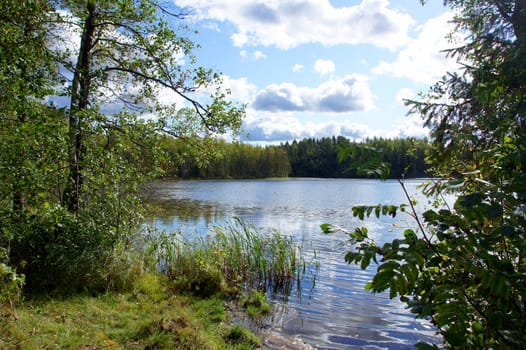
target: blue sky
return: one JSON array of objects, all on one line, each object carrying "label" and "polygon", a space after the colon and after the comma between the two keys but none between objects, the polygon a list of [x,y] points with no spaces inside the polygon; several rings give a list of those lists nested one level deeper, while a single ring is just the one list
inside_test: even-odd
[{"label": "blue sky", "polygon": [[344,136],[357,140],[373,136],[389,137],[422,136],[427,134],[419,118],[406,116],[407,108],[401,103],[402,98],[415,97],[419,91],[425,91],[446,72],[456,69],[455,63],[439,51],[450,46],[444,36],[453,29],[449,21],[452,16],[441,0],[431,0],[424,7],[416,0],[265,0],[174,0],[175,4],[190,9],[189,25],[200,32],[193,39],[202,46],[196,53],[199,64],[223,72],[225,84],[232,92],[232,98],[247,104],[247,116],[244,122],[243,141],[269,143],[276,143],[309,137]]}]

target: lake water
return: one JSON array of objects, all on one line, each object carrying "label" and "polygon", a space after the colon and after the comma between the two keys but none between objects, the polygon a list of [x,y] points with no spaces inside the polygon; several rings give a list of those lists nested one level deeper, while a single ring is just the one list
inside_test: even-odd
[{"label": "lake water", "polygon": [[[162,230],[172,231],[178,229],[189,237],[206,235],[213,226],[223,225],[236,216],[263,229],[272,228],[292,237],[303,246],[307,259],[315,253],[320,266],[315,279],[308,275],[299,294],[293,293],[286,304],[278,302],[274,316],[265,323],[267,330],[286,337],[298,337],[316,349],[410,349],[419,341],[438,342],[433,328],[427,321],[417,320],[397,299],[391,300],[385,293],[373,295],[363,289],[365,284],[372,279],[376,269],[374,262],[365,272],[357,266],[345,264],[344,255],[349,248],[344,234],[323,235],[319,224],[328,223],[348,229],[366,225],[371,236],[380,242],[391,241],[396,235],[401,236],[404,228],[414,228],[415,224],[409,216],[402,214],[394,218],[370,219],[362,222],[352,216],[351,207],[357,205],[396,204],[407,203],[401,185],[395,181],[336,179],[268,179],[261,180],[175,181],[156,182],[150,185],[148,200],[159,205],[161,209],[156,216],[149,219],[147,224]],[[420,201],[420,210],[426,205],[417,188],[421,181],[405,181],[408,191]]]}]

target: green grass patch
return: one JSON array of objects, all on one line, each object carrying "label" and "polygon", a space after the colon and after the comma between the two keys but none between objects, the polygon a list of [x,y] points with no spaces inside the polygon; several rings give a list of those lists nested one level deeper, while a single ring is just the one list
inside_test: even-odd
[{"label": "green grass patch", "polygon": [[230,328],[226,334],[225,338],[229,344],[237,346],[241,349],[255,349],[261,347],[261,343],[259,338],[258,338],[252,333],[242,326],[237,324]]},{"label": "green grass patch", "polygon": [[245,308],[248,315],[253,318],[257,318],[266,316],[270,314],[272,310],[270,305],[268,302],[266,294],[258,290],[250,290],[245,296],[245,300],[243,304]]},{"label": "green grass patch", "polygon": [[[188,295],[174,294],[172,283],[162,275],[149,273],[137,280],[132,291],[124,293],[110,292],[99,296],[77,295],[51,299],[41,296],[27,300],[17,307],[16,316],[0,320],[0,348],[42,349],[47,348],[92,349],[106,348],[111,349],[253,349],[258,347],[259,340],[247,330],[238,330],[239,325],[230,325],[224,306],[224,299],[214,297],[203,299]],[[242,332],[243,336],[233,337],[234,332]]]}]

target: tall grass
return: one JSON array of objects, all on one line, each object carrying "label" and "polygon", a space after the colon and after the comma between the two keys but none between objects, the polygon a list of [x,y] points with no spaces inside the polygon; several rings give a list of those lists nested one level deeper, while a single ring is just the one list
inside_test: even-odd
[{"label": "tall grass", "polygon": [[260,232],[252,225],[237,218],[223,226],[216,227],[210,236],[192,241],[185,239],[180,233],[164,234],[154,241],[152,245],[152,252],[157,258],[158,266],[170,277],[178,281],[179,285],[203,295],[209,295],[215,292],[238,288],[244,290],[257,289],[266,291],[274,295],[288,296],[294,287],[301,290],[301,280],[306,270],[307,262],[302,256],[301,246],[294,243],[292,239],[274,230],[267,232]]}]

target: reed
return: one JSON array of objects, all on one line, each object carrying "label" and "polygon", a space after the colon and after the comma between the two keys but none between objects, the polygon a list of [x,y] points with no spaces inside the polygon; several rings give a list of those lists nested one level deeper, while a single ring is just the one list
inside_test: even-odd
[{"label": "reed", "polygon": [[301,280],[306,270],[307,263],[302,256],[301,246],[295,243],[292,238],[284,235],[275,230],[260,232],[254,225],[245,222],[238,217],[223,226],[215,227],[213,232],[210,236],[192,241],[185,239],[180,232],[169,235],[164,235],[155,241],[153,246],[159,267],[182,286],[200,294],[209,295],[215,292],[239,288],[245,291],[254,289],[263,290],[274,295],[289,295],[294,287],[299,291],[301,287]]}]

